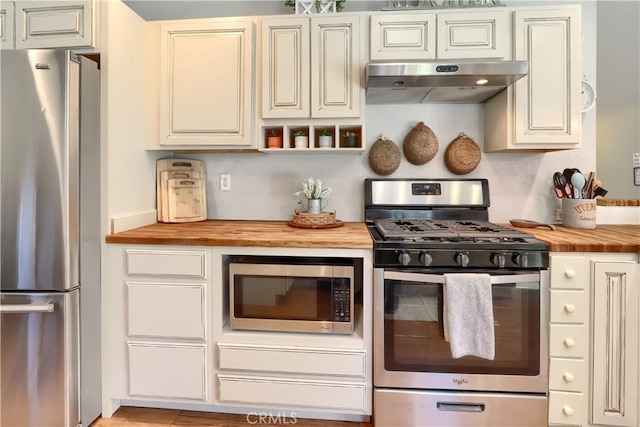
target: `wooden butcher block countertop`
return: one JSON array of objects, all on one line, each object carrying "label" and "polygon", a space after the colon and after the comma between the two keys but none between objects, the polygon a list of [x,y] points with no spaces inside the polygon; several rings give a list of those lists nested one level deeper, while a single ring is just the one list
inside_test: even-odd
[{"label": "wooden butcher block countertop", "polygon": [[106,236],[106,243],[177,245],[217,246],[254,247],[328,248],[347,249],[373,249],[373,242],[364,222],[346,222],[342,227],[321,229],[301,229],[288,226],[286,221],[219,220],[209,220],[201,222],[174,224],[158,223]]},{"label": "wooden butcher block countertop", "polygon": [[558,224],[556,230],[552,231],[546,228],[527,228],[511,227],[521,231],[530,233],[535,235],[538,239],[549,243],[551,252],[597,252],[620,253],[640,253],[640,225],[628,224],[630,225],[599,225],[594,229],[583,229],[569,228]]}]

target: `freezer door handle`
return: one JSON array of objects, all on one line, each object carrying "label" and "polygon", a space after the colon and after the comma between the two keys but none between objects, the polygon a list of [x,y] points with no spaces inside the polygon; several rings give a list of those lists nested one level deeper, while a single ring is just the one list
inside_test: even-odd
[{"label": "freezer door handle", "polygon": [[54,304],[50,303],[48,304],[18,304],[0,305],[0,313],[37,313],[54,312]]}]

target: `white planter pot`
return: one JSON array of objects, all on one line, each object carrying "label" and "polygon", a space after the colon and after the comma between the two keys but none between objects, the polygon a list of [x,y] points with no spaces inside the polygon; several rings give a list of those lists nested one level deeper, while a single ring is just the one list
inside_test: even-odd
[{"label": "white planter pot", "polygon": [[320,148],[331,148],[333,145],[333,140],[332,136],[320,136],[319,139],[319,144]]},{"label": "white planter pot", "polygon": [[308,143],[308,136],[295,136],[294,140],[295,148],[308,148],[309,144]]}]

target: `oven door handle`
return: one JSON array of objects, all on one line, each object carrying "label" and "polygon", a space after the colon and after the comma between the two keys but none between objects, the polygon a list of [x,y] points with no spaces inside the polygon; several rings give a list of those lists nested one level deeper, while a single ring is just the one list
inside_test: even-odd
[{"label": "oven door handle", "polygon": [[[392,271],[384,271],[384,279],[410,281],[410,282],[431,283],[444,284],[444,274],[434,274],[416,273]],[[539,272],[535,274],[500,275],[491,276],[491,285],[516,283],[523,282],[540,282],[540,277]]]},{"label": "oven door handle", "polygon": [[437,409],[440,411],[463,412],[484,412],[485,408],[485,404],[479,403],[473,403],[451,402],[437,402]]}]

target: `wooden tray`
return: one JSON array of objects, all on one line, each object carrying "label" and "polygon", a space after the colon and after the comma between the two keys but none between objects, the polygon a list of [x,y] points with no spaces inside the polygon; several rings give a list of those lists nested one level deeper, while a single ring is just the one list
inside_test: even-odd
[{"label": "wooden tray", "polygon": [[344,222],[337,219],[335,223],[327,224],[306,224],[296,223],[291,221],[286,224],[291,227],[305,229],[320,229],[337,228],[343,226]]}]

